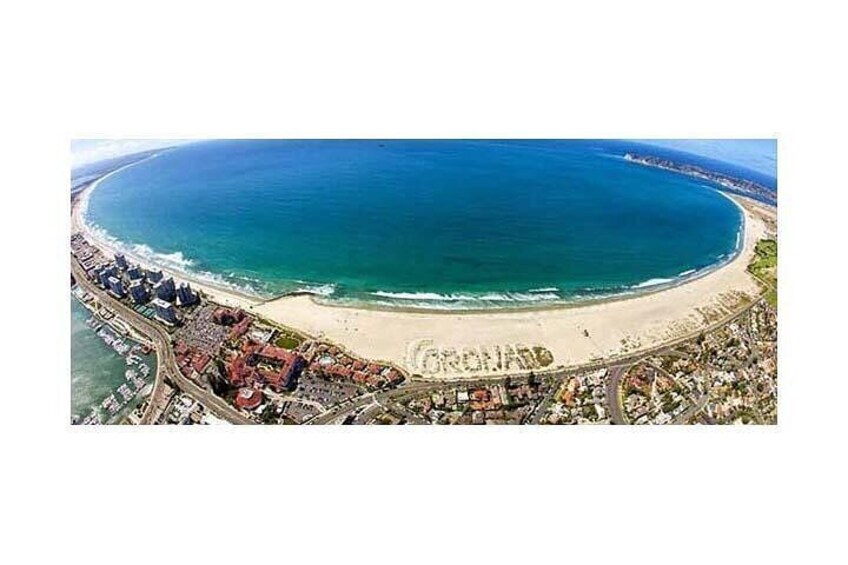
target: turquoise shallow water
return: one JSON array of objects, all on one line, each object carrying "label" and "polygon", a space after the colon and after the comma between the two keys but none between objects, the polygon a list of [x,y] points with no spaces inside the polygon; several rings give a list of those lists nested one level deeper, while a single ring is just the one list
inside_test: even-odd
[{"label": "turquoise shallow water", "polygon": [[586,141],[425,141],[419,140],[297,141],[208,141],[175,149],[128,168],[102,181],[91,197],[87,219],[129,248],[165,264],[267,295],[309,288],[333,300],[441,307],[481,307],[565,301],[630,291],[672,281],[715,264],[734,253],[742,217],[734,204],[700,180],[623,161],[622,154],[636,148],[624,142]]},{"label": "turquoise shallow water", "polygon": [[[126,382],[125,374],[127,367],[125,360],[101,339],[92,328],[88,327],[85,322],[90,318],[90,312],[72,296],[71,303],[71,413],[84,419],[94,408],[100,412],[104,422],[111,420],[108,412],[99,408],[100,403],[110,395],[117,392],[118,387]],[[142,400],[139,395],[110,421],[117,422]],[[151,375],[155,375],[157,361],[154,354],[141,356],[151,369]]]}]

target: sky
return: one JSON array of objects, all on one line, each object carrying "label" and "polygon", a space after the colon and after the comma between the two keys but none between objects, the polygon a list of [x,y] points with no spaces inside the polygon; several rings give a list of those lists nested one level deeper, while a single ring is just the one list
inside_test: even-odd
[{"label": "sky", "polygon": [[[633,140],[652,145],[687,152],[744,167],[777,178],[777,142],[773,139],[732,139],[717,140],[711,139],[667,139],[648,139],[646,140]],[[74,167],[102,160],[147,150],[188,143],[195,140],[163,139],[88,139],[71,141],[72,166]]]},{"label": "sky", "polygon": [[655,140],[634,140],[642,143],[695,154],[704,157],[710,158],[740,166],[765,174],[773,178],[777,178],[777,139],[725,139],[721,140],[707,139],[672,140],[653,139]]},{"label": "sky", "polygon": [[186,143],[194,140],[166,139],[76,139],[71,141],[71,163],[74,167],[124,155]]}]

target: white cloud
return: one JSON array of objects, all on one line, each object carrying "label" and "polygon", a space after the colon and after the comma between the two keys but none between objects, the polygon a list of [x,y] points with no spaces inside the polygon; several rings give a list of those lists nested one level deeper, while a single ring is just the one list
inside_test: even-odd
[{"label": "white cloud", "polygon": [[174,139],[79,139],[71,141],[71,162],[73,167],[134,153],[192,142],[197,140]]}]

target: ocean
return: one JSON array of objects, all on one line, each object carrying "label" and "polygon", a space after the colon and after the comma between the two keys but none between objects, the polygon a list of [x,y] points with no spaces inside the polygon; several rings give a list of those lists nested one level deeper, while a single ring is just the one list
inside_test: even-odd
[{"label": "ocean", "polygon": [[[138,395],[114,416],[101,407],[101,403],[112,394],[120,400],[119,387],[127,382],[125,375],[128,368],[125,358],[104,342],[86,322],[91,316],[89,312],[76,298],[71,297],[71,414],[82,420],[94,410],[99,413],[104,423],[116,423],[142,401],[142,396]],[[147,382],[152,384],[156,369],[156,354],[139,356],[151,368]]]},{"label": "ocean", "polygon": [[[172,149],[118,172],[101,182],[90,198],[87,221],[122,246],[166,266],[264,297],[304,290],[339,303],[438,308],[479,308],[554,304],[635,292],[695,275],[733,256],[743,220],[739,208],[704,181],[627,162],[622,157],[628,150],[673,158],[677,153],[628,142],[589,140],[241,140],[201,142]],[[689,161],[741,176],[740,168],[690,157]]]}]

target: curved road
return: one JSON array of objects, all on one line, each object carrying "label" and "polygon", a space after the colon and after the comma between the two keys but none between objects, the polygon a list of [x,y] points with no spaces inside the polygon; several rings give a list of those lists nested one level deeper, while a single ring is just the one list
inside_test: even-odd
[{"label": "curved road", "polygon": [[[151,338],[158,356],[158,365],[154,388],[149,404],[141,420],[141,424],[149,424],[156,421],[164,408],[161,397],[165,379],[175,383],[177,387],[199,401],[216,416],[234,424],[256,424],[221,398],[186,378],[179,370],[170,342],[170,335],[161,327],[142,316],[89,281],[84,271],[72,255],[72,270],[78,284],[118,314],[135,328]],[[691,339],[699,334],[711,331],[743,315],[762,299],[762,294],[740,309],[698,331],[657,346],[627,355],[581,366],[561,367],[537,373],[539,377],[560,378],[567,374],[601,368],[609,368],[607,387],[607,405],[613,422],[619,424],[629,423],[622,412],[618,387],[622,372],[630,364],[644,357],[661,352]],[[450,382],[446,380],[427,380],[411,378],[397,389],[366,394],[332,407],[327,411],[303,423],[306,424],[326,424],[348,415],[370,404],[391,401],[432,388],[438,388]],[[465,385],[469,385],[503,379],[504,375],[459,380]]]},{"label": "curved road", "polygon": [[164,380],[169,380],[183,391],[202,403],[206,408],[216,416],[234,424],[253,424],[254,422],[243,415],[213,393],[200,387],[185,377],[179,370],[170,342],[170,335],[159,326],[142,316],[89,281],[85,273],[72,256],[72,269],[78,284],[91,294],[97,297],[100,302],[114,311],[139,331],[147,335],[152,341],[157,354],[158,364],[154,387],[149,404],[142,417],[140,424],[149,424],[156,421],[164,408],[161,397]]}]

